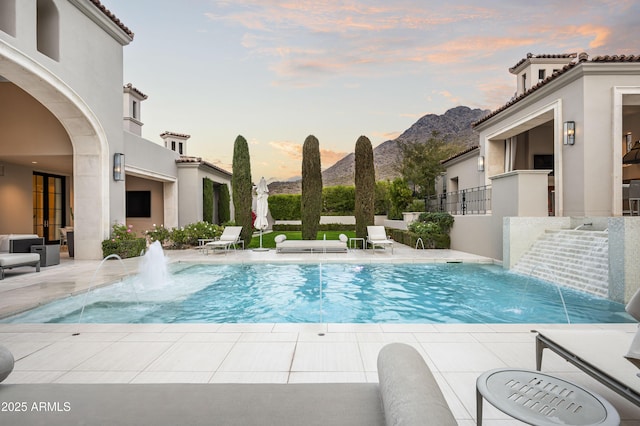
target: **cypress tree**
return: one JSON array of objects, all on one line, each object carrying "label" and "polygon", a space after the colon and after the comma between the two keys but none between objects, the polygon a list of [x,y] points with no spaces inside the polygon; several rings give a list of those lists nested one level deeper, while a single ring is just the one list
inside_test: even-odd
[{"label": "cypress tree", "polygon": [[375,196],[376,192],[374,163],[372,146],[370,140],[365,136],[360,136],[356,142],[355,151],[355,209],[356,231],[356,237],[361,238],[366,238],[367,234],[367,226],[374,225],[375,201]]},{"label": "cypress tree", "polygon": [[303,146],[302,175],[302,190],[301,203],[302,225],[302,239],[309,240],[315,240],[318,232],[322,205],[322,181],[319,142],[315,136],[311,135],[305,139]]},{"label": "cypress tree", "polygon": [[231,200],[229,190],[227,184],[223,184],[220,186],[220,190],[218,202],[218,217],[220,224],[226,223],[231,219],[230,214],[230,204]]},{"label": "cypress tree", "polygon": [[244,242],[245,248],[250,244],[253,232],[252,213],[252,184],[250,162],[250,158],[248,144],[245,138],[240,135],[235,140],[234,147],[232,169],[232,193],[235,212],[235,222],[237,226],[242,226],[241,238]]},{"label": "cypress tree", "polygon": [[213,212],[214,188],[213,181],[205,176],[203,179],[203,221],[209,223],[213,223]]}]

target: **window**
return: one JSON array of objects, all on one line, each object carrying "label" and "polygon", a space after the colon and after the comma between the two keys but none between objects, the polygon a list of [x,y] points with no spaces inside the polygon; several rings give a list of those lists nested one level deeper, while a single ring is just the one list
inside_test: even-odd
[{"label": "window", "polygon": [[526,73],[522,75],[522,86],[523,92],[527,90],[527,87],[526,82],[527,78]]},{"label": "window", "polygon": [[171,143],[171,149],[172,151],[176,151],[176,143],[177,142],[173,141]]},{"label": "window", "polygon": [[0,3],[0,30],[14,37],[15,37],[16,33],[16,13],[15,0],[2,0]]},{"label": "window", "polygon": [[181,141],[179,144],[179,154],[183,154],[183,144]]},{"label": "window", "polygon": [[135,217],[143,217],[147,218],[151,217],[151,191],[126,191],[126,217],[130,218]]},{"label": "window", "polygon": [[132,116],[134,119],[138,119],[138,103],[135,101],[133,101],[132,104]]},{"label": "window", "polygon": [[546,70],[542,69],[538,71],[538,79],[540,80],[545,80]]},{"label": "window", "polygon": [[52,0],[37,0],[37,50],[52,59],[58,61],[59,59],[59,18],[58,11]]}]

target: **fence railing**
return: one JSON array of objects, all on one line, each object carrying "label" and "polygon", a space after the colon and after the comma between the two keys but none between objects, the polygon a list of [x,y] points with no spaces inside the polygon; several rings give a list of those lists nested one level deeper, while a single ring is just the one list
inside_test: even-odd
[{"label": "fence railing", "polygon": [[447,212],[453,215],[462,215],[485,214],[491,211],[491,186],[481,186],[483,187],[470,188],[458,191],[432,196],[425,199],[425,207],[426,211],[437,212]]}]

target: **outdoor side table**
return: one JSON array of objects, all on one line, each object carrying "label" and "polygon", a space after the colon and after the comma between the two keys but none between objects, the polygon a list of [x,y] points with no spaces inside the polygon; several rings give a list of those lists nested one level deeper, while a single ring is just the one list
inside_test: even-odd
[{"label": "outdoor side table", "polygon": [[483,397],[496,408],[514,418],[532,425],[540,426],[563,425],[620,425],[620,418],[615,408],[607,401],[597,394],[565,380],[544,374],[537,371],[516,369],[497,369],[483,373],[476,381],[477,393],[477,425],[482,425],[482,409]]},{"label": "outdoor side table", "polygon": [[361,243],[362,248],[365,249],[365,240],[364,238],[360,238],[352,237],[353,238],[349,238],[349,248],[352,249],[357,248],[357,242],[360,241]]},{"label": "outdoor side table", "polygon": [[210,239],[198,239],[198,250],[203,254],[206,248],[206,243],[218,240],[216,238],[212,238]]}]

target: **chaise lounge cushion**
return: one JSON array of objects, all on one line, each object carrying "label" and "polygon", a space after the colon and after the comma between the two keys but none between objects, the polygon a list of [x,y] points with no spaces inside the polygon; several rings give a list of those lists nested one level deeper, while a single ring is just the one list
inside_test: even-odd
[{"label": "chaise lounge cushion", "polygon": [[392,343],[383,347],[379,354],[377,363],[380,391],[387,425],[436,425],[441,426],[458,425],[433,375],[420,354],[412,346],[401,343]]},{"label": "chaise lounge cushion", "polygon": [[12,371],[14,366],[14,358],[11,352],[5,347],[0,345],[0,382],[7,378]]},{"label": "chaise lounge cushion", "polygon": [[34,264],[40,261],[40,255],[37,253],[2,253],[0,256],[0,267],[6,268],[10,267],[30,264]]},{"label": "chaise lounge cushion", "polygon": [[4,279],[4,269],[16,267],[21,266],[35,266],[38,273],[40,270],[40,254],[36,253],[0,253],[0,279]]}]

